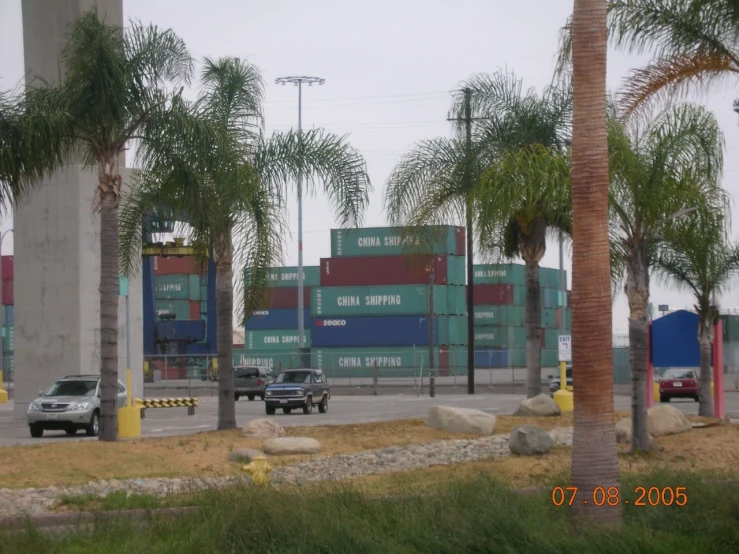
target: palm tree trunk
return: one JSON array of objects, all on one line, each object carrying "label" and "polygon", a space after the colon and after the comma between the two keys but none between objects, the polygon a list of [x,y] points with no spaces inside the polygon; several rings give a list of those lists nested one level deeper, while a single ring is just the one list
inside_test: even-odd
[{"label": "palm tree trunk", "polygon": [[713,339],[713,329],[711,321],[702,320],[699,326],[700,364],[699,387],[699,416],[710,417],[714,417],[714,406],[713,397],[711,394],[712,370],[711,365],[711,350]]},{"label": "palm tree trunk", "polygon": [[[117,441],[118,353],[119,264],[118,259],[119,243],[118,220],[118,199],[114,191],[109,188],[103,192],[99,190],[101,206],[101,244],[100,301],[101,380],[100,393],[100,413],[99,441]],[[100,169],[99,182],[107,187],[111,184],[111,176]]]},{"label": "palm tree trunk", "polygon": [[468,394],[475,394],[475,362],[474,321],[474,288],[473,269],[474,265],[473,252],[474,241],[473,238],[473,219],[471,202],[467,202],[466,211],[466,240],[467,292],[466,296],[467,304],[468,350],[467,366],[468,378]]},{"label": "palm tree trunk", "polygon": [[527,397],[531,398],[541,393],[541,294],[538,262],[526,262],[526,316],[525,320],[527,340]]},{"label": "palm tree trunk", "polygon": [[[574,427],[571,481],[583,498],[591,498],[595,487],[619,487],[619,478],[614,419],[612,364],[612,314],[608,209],[609,175],[606,123],[606,104],[607,10],[606,0],[575,0],[573,16],[573,135],[571,180],[572,194],[573,278],[572,305],[573,381],[587,386],[574,386]],[[575,502],[572,507],[573,524],[577,526],[589,521],[617,526],[621,523],[620,505],[614,506]]]},{"label": "palm tree trunk", "polygon": [[650,450],[651,446],[648,434],[647,419],[647,385],[648,319],[647,315],[649,295],[649,276],[645,261],[640,249],[636,248],[632,253],[627,265],[627,276],[626,293],[630,308],[629,323],[629,340],[630,366],[632,377],[632,452]]},{"label": "palm tree trunk", "polygon": [[233,362],[233,282],[232,267],[233,251],[230,235],[221,242],[220,248],[216,247],[216,300],[218,363],[218,430],[236,428],[235,409],[235,396]]}]

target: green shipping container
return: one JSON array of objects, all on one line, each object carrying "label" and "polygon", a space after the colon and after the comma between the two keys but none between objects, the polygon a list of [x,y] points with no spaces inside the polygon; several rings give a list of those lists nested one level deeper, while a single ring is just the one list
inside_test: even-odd
[{"label": "green shipping container", "polygon": [[466,285],[466,256],[450,256],[448,260],[448,283],[451,285]]},{"label": "green shipping container", "polygon": [[475,348],[482,348],[490,347],[494,348],[525,348],[526,344],[526,331],[525,327],[495,327],[489,326],[481,328],[475,328]]},{"label": "green shipping container", "polygon": [[14,353],[14,326],[3,326],[3,353]]},{"label": "green shipping container", "polygon": [[[285,267],[270,268],[267,277],[270,286],[277,287],[298,287],[298,266],[287,266]],[[303,266],[303,285],[306,287],[320,286],[320,270],[319,266]],[[249,283],[250,268],[245,271],[245,283]]]},{"label": "green shipping container", "polygon": [[[523,264],[482,264],[474,266],[473,272],[474,284],[496,284],[501,283],[525,286],[526,282],[526,266]],[[560,273],[558,269],[540,267],[539,272],[539,281],[542,288],[558,289],[560,287],[559,280]]]},{"label": "green shipping container", "polygon": [[439,316],[438,320],[439,328],[439,340],[438,344],[445,345],[463,345],[467,344],[467,318],[463,315],[452,315],[450,316]]},{"label": "green shipping container", "polygon": [[192,275],[188,275],[188,284],[190,296],[189,299],[192,300],[201,300],[202,298],[201,293],[200,276],[196,274]]},{"label": "green shipping container", "polygon": [[[245,332],[245,349],[255,351],[260,350],[264,351],[277,350],[297,350],[299,342],[297,330],[251,330]],[[304,344],[306,348],[310,348],[310,330],[305,328],[304,333]]]},{"label": "green shipping container", "polygon": [[[368,347],[366,348],[315,348],[311,350],[311,366],[325,371],[329,377],[372,377],[375,363],[379,377],[411,377],[418,374],[422,368],[424,375],[428,375],[428,363],[429,349],[425,347]],[[438,348],[434,348],[435,367],[438,367]]]},{"label": "green shipping container", "polygon": [[174,313],[176,320],[190,320],[190,300],[156,300],[156,309],[157,317],[165,313]]},{"label": "green shipping container", "polygon": [[543,331],[544,333],[544,348],[557,350],[559,341],[559,331],[556,329],[547,329]]},{"label": "green shipping container", "polygon": [[468,349],[466,345],[451,345],[448,350],[449,353],[448,358],[448,374],[451,376],[467,375],[467,361]]},{"label": "green shipping container", "polygon": [[[500,326],[521,327],[525,326],[525,306],[507,305],[477,305],[475,308],[475,326]],[[557,328],[557,309],[541,309],[541,328]]]},{"label": "green shipping container", "polygon": [[300,357],[297,351],[281,353],[276,353],[253,351],[245,349],[235,349],[233,355],[233,362],[234,366],[249,365],[257,365],[271,367],[276,373],[282,369],[294,369],[302,367],[300,361]]},{"label": "green shipping container", "polygon": [[405,241],[402,237],[402,228],[387,227],[352,229],[331,229],[331,257],[350,257],[400,255],[417,252],[430,254],[453,255],[464,254],[457,250],[457,228],[453,226],[435,226],[429,228],[429,237],[426,241],[430,247],[418,250],[424,243],[420,240]]},{"label": "green shipping container", "polygon": [[[428,297],[429,287],[425,285],[395,285],[389,286],[355,287],[314,287],[311,291],[311,316],[351,316],[428,314],[429,306]],[[465,313],[465,288],[460,286],[434,286],[434,313],[438,315],[461,315]]]},{"label": "green shipping container", "polygon": [[160,300],[189,300],[189,275],[155,275],[155,299]]},{"label": "green shipping container", "polygon": [[739,342],[739,315],[722,315],[721,318],[723,322],[723,340],[726,342]]}]

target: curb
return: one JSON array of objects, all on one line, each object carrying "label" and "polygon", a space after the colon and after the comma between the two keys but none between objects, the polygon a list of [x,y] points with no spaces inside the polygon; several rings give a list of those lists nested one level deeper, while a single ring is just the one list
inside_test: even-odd
[{"label": "curb", "polygon": [[114,519],[127,517],[136,520],[164,515],[179,516],[199,512],[202,508],[196,505],[191,507],[177,507],[150,509],[138,509],[92,512],[83,512],[52,514],[46,514],[37,516],[15,517],[0,518],[0,531],[25,528],[29,524],[36,527],[46,527],[67,526],[92,522],[103,519]]}]

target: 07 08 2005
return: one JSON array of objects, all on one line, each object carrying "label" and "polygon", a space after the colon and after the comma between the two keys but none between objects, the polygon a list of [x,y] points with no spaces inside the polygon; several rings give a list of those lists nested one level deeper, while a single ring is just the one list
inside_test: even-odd
[{"label": "07 08 2005", "polygon": [[639,506],[684,506],[688,503],[687,487],[683,486],[669,487],[653,487],[638,486],[631,490],[628,499],[623,495],[620,488],[615,486],[607,487],[595,487],[591,493],[582,492],[575,486],[564,487],[558,486],[553,488],[551,496],[553,504],[557,506],[567,505],[571,506],[577,502],[584,504],[592,504],[596,506],[615,506],[621,504]]}]

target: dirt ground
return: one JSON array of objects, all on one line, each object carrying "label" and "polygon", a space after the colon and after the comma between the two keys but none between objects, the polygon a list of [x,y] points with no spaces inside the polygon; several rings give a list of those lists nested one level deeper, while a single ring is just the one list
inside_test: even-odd
[{"label": "dirt ground", "polygon": [[[113,443],[82,441],[0,448],[0,488],[18,488],[72,485],[102,479],[169,477],[196,477],[241,474],[240,464],[226,462],[229,451],[239,447],[260,448],[263,440],[243,438],[240,429],[176,437],[123,440]],[[739,459],[739,425],[721,424],[694,430],[689,434],[659,439],[665,450],[644,456],[629,456],[627,446],[619,445],[621,470],[638,472],[660,467],[683,469],[697,468],[721,472],[736,470]],[[323,449],[319,456],[349,453],[377,448],[477,437],[446,433],[425,426],[422,419],[338,426],[285,428],[286,436],[313,437],[322,443]],[[398,484],[442,480],[447,476],[491,470],[516,484],[535,484],[569,472],[570,452],[569,448],[559,448],[542,457],[532,458],[509,457],[455,466],[452,472],[445,466],[387,476],[362,478],[363,486],[374,488],[394,487]],[[512,416],[498,416],[495,434],[507,434],[516,426],[524,423],[535,424],[547,429],[572,426],[572,414],[549,418],[520,418]],[[270,463],[275,466],[308,459],[312,456],[271,457]]]}]

